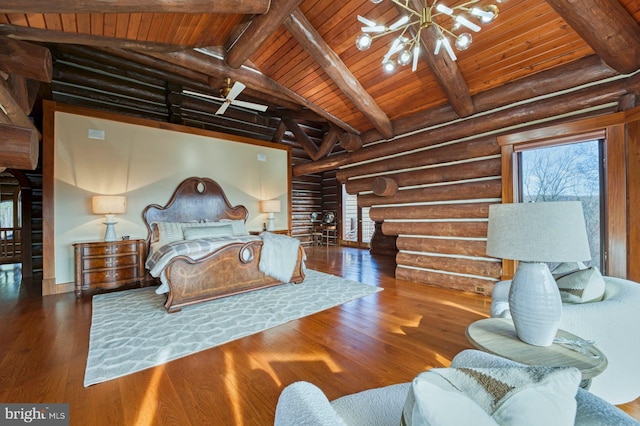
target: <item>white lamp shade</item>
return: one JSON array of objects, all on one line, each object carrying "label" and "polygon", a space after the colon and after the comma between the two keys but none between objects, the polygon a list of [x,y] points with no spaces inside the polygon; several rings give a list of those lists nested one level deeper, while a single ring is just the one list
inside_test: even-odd
[{"label": "white lamp shade", "polygon": [[487,246],[486,251],[487,255],[499,258],[533,262],[574,262],[590,260],[591,257],[581,201],[559,201],[558,202],[520,203],[491,205],[489,209],[489,217]]},{"label": "white lamp shade", "polygon": [[99,195],[92,197],[92,213],[95,214],[109,215],[116,214],[121,214],[126,212],[126,196],[117,196]]},{"label": "white lamp shade", "polygon": [[260,211],[264,213],[277,213],[281,211],[281,204],[280,200],[265,200],[260,202]]}]

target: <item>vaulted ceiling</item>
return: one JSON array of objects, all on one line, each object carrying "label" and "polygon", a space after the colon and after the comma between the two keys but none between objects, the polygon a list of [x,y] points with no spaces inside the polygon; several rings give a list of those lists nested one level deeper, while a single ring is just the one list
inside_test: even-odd
[{"label": "vaulted ceiling", "polygon": [[[640,0],[504,0],[498,4],[501,12],[494,22],[483,27],[468,50],[459,53],[455,62],[444,55],[433,55],[432,49],[423,49],[416,73],[406,66],[389,75],[382,70],[381,60],[389,47],[390,39],[375,40],[371,49],[364,52],[357,50],[354,41],[362,26],[357,19],[358,14],[388,25],[399,17],[399,11],[389,0],[375,5],[369,0],[336,1],[330,0],[173,0],[100,0],[91,2],[76,0],[4,0],[0,6],[0,35],[30,42],[83,45],[139,61],[146,67],[179,70],[190,69],[194,88],[216,95],[225,77],[244,82],[248,88],[237,98],[263,103],[270,107],[263,116],[312,119],[353,134],[369,133],[385,139],[419,125],[420,115],[435,110],[450,110],[455,116],[464,117],[479,112],[476,96],[542,72],[596,60],[612,69],[612,74],[631,74],[640,68]],[[463,3],[455,0],[442,1],[449,6]]]}]

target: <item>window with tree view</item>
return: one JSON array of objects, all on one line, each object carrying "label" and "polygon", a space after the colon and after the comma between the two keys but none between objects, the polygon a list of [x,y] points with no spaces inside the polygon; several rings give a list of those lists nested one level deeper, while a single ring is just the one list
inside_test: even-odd
[{"label": "window with tree view", "polygon": [[603,200],[602,139],[583,142],[550,146],[542,148],[522,150],[519,154],[519,186],[520,202],[574,201],[579,199],[582,203],[592,257],[590,266],[597,266],[604,274],[603,227],[602,214]]}]

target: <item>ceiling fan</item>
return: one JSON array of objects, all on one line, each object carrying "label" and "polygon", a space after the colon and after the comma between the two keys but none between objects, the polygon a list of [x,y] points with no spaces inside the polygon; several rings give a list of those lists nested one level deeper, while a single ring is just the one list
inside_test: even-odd
[{"label": "ceiling fan", "polygon": [[201,93],[188,90],[182,90],[183,93],[214,100],[221,101],[223,102],[216,112],[215,115],[222,115],[231,104],[238,106],[263,112],[267,110],[267,106],[235,99],[244,89],[246,86],[242,83],[237,81],[232,84],[231,78],[225,78],[225,85],[220,90],[220,95],[223,97],[217,97]]}]

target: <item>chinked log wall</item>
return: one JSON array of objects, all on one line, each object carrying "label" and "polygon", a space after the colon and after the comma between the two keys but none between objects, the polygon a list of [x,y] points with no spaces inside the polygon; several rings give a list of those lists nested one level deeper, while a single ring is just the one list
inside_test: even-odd
[{"label": "chinked log wall", "polygon": [[[385,235],[397,235],[397,278],[468,291],[489,293],[501,274],[501,261],[485,256],[489,204],[502,202],[501,156],[496,137],[519,129],[542,127],[534,120],[542,120],[548,123],[566,123],[579,118],[615,112],[632,93],[637,96],[639,83],[637,76],[601,83],[569,93],[531,102],[460,121],[453,119],[436,122],[425,116],[425,129],[400,136],[389,142],[369,144],[359,151],[328,159],[322,164],[316,164],[316,171],[338,166],[337,179],[346,185],[347,193],[358,194],[359,206],[371,207],[370,216],[374,221],[383,221],[382,230]],[[479,100],[492,98],[488,95],[483,98],[476,98],[476,106],[483,105]],[[298,168],[293,174],[304,173],[305,168]],[[401,126],[394,123],[397,132]],[[367,142],[376,142],[372,137]]]},{"label": "chinked log wall", "polygon": [[[482,292],[488,291],[501,272],[501,263],[485,255],[488,210],[489,203],[499,202],[501,198],[501,169],[500,150],[495,137],[481,137],[469,141],[459,142],[424,143],[425,147],[403,155],[338,170],[338,180],[345,181],[347,193],[358,193],[358,204],[362,207],[371,207],[370,216],[373,221],[382,222],[382,230],[385,235],[397,235],[396,278],[403,279],[463,290]],[[412,138],[428,139],[428,135],[413,135]],[[388,187],[387,195],[379,196],[371,190],[384,194]]]}]

